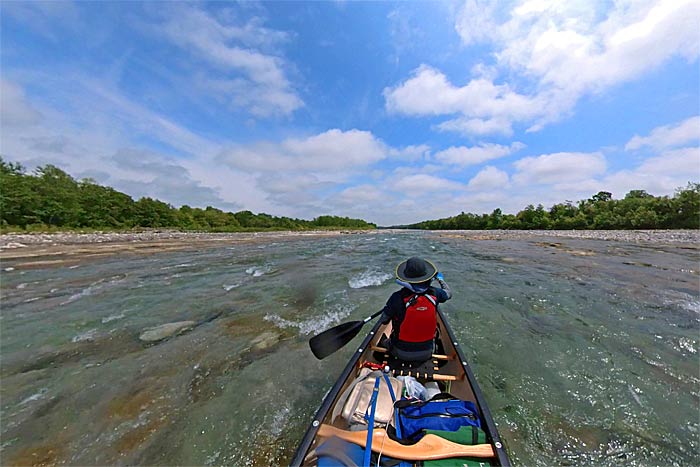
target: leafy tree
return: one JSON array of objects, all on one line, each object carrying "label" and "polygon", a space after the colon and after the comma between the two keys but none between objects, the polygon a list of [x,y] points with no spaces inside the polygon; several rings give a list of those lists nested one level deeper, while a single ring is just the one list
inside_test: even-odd
[{"label": "leafy tree", "polygon": [[663,196],[656,197],[643,190],[631,190],[622,200],[614,200],[610,192],[601,191],[589,198],[575,203],[569,201],[553,205],[547,212],[542,205],[535,206],[529,205],[515,215],[502,213],[501,209],[496,209],[489,215],[485,214],[479,215],[464,212],[449,218],[425,221],[402,227],[424,229],[600,229],[633,229],[686,228],[700,229],[700,183],[689,183],[686,188],[677,190],[673,197]]},{"label": "leafy tree", "polygon": [[700,183],[688,183],[686,188],[677,190],[674,197],[671,201],[671,222],[674,228],[679,228],[700,229]]},{"label": "leafy tree", "polygon": [[136,202],[134,208],[134,216],[136,221],[136,225],[143,227],[159,228],[160,227],[175,227],[177,224],[177,218],[172,207],[167,203],[147,197],[143,197]]},{"label": "leafy tree", "polygon": [[52,165],[37,168],[34,186],[38,195],[38,205],[35,212],[40,221],[48,225],[75,227],[80,226],[80,218],[83,214],[80,202],[79,189],[77,182],[67,173]]},{"label": "leafy tree", "polygon": [[612,198],[612,193],[610,192],[605,191],[601,191],[596,194],[592,196],[591,201],[595,203],[598,202],[606,202],[611,200]]},{"label": "leafy tree", "polygon": [[0,156],[0,205],[1,221],[2,225],[12,225],[24,227],[28,224],[32,224],[41,222],[36,213],[40,202],[34,185],[34,179],[25,175],[23,165],[16,163],[7,163]]},{"label": "leafy tree", "polygon": [[114,189],[96,184],[93,180],[86,179],[79,182],[79,197],[81,209],[80,211],[79,226],[98,228],[108,227],[113,228],[119,228],[130,227],[133,220],[134,202],[131,197]]}]

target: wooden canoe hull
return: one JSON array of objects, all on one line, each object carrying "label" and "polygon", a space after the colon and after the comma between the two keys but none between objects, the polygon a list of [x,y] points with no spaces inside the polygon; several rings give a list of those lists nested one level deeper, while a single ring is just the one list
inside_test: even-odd
[{"label": "wooden canoe hull", "polygon": [[[449,393],[458,398],[471,401],[477,405],[481,418],[481,426],[487,435],[488,444],[475,446],[454,446],[442,449],[443,454],[447,448],[452,454],[448,456],[428,457],[423,456],[423,460],[435,458],[466,456],[479,457],[493,465],[509,466],[510,462],[488,408],[474,376],[454,335],[442,311],[438,309],[438,326],[440,338],[439,348],[440,352],[435,354],[431,362],[417,369],[409,366],[392,365],[391,370],[395,376],[406,375],[413,376],[420,381],[438,381],[447,386]],[[356,376],[359,369],[364,362],[377,363],[385,363],[389,357],[378,344],[383,335],[388,335],[391,330],[391,322],[387,325],[377,322],[354,353],[331,390],[324,399],[312,422],[306,432],[291,462],[291,466],[314,465],[305,462],[307,456],[321,440],[333,435],[364,446],[362,436],[366,436],[366,432],[360,432],[361,437],[332,424],[331,415],[340,395],[349,386]],[[406,446],[396,447],[391,455],[385,450],[383,454],[398,458],[418,460],[420,449],[401,449]],[[384,445],[388,439],[383,430],[375,430],[377,436],[385,440]]]}]

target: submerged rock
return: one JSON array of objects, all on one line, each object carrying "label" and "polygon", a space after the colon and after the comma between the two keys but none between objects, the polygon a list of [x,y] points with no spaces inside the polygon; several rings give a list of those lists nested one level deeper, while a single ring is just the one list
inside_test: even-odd
[{"label": "submerged rock", "polygon": [[251,341],[252,349],[257,350],[263,350],[271,347],[277,344],[281,339],[280,334],[270,331],[266,331],[255,338]]},{"label": "submerged rock", "polygon": [[145,330],[139,337],[140,340],[146,342],[156,342],[193,328],[197,324],[193,321],[181,321],[179,322],[167,323],[156,327]]}]

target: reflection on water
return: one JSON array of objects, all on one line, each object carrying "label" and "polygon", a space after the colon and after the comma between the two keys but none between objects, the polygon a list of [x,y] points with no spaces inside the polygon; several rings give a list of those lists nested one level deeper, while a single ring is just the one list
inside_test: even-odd
[{"label": "reflection on water", "polygon": [[[147,256],[126,256],[81,263],[77,268],[23,269],[8,261],[2,268],[0,453],[3,465],[98,465],[115,464],[182,465],[270,465],[287,463],[315,410],[354,349],[352,344],[319,363],[311,354],[306,343],[313,334],[346,320],[364,318],[381,307],[396,286],[391,279],[396,262],[420,254],[439,264],[455,296],[443,307],[471,362],[516,465],[687,465],[696,462],[698,450],[700,292],[697,249],[674,246],[569,239],[469,240],[418,233],[380,233],[231,247]],[[139,339],[145,330],[181,321],[194,322],[155,343]]]}]

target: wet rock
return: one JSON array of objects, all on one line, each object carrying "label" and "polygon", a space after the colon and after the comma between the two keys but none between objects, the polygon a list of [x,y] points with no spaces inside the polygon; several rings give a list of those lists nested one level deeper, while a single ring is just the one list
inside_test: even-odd
[{"label": "wet rock", "polygon": [[251,344],[253,350],[264,350],[269,348],[277,344],[281,340],[281,335],[275,332],[271,331],[267,331],[254,338]]},{"label": "wet rock", "polygon": [[155,342],[174,336],[191,329],[197,324],[193,321],[181,321],[179,322],[167,323],[156,327],[145,330],[139,337],[140,340],[146,342]]}]

